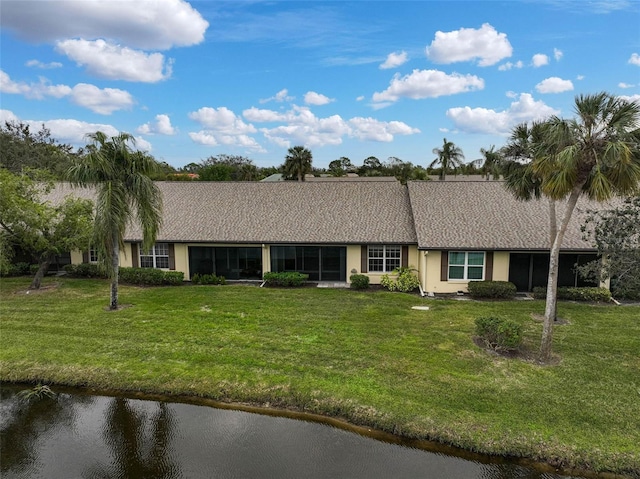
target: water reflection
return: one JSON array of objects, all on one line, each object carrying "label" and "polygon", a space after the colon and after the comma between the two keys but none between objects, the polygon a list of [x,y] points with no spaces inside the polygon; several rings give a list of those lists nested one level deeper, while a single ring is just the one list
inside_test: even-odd
[{"label": "water reflection", "polygon": [[113,397],[60,394],[55,398],[27,402],[20,399],[13,387],[3,387],[0,404],[0,435],[2,446],[1,474],[3,478],[56,478],[79,477],[90,479],[117,478],[318,478],[398,478],[557,479],[564,476],[545,473],[515,464],[489,464],[378,441],[322,424],[207,407]]},{"label": "water reflection", "polygon": [[182,477],[180,469],[173,459],[169,447],[173,424],[172,414],[167,404],[160,402],[154,404],[156,411],[151,414],[143,408],[137,408],[126,398],[112,398],[106,410],[102,433],[106,444],[111,451],[110,462],[90,467],[82,476],[94,479],[113,478],[168,479]]}]

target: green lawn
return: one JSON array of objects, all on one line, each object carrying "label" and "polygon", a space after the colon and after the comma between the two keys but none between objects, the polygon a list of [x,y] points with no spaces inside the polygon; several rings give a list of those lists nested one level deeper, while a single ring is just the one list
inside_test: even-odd
[{"label": "green lawn", "polygon": [[[473,344],[474,318],[490,314],[509,317],[525,325],[525,347],[535,352],[542,327],[530,315],[543,312],[543,301],[488,302],[432,300],[409,294],[331,289],[265,289],[249,286],[192,286],[145,288],[121,286],[120,304],[131,306],[116,312],[107,311],[109,285],[101,280],[46,279],[43,291],[25,294],[28,278],[0,280],[0,379],[206,397],[226,401],[249,402],[325,414],[413,438],[431,438],[478,452],[530,457],[559,465],[640,475],[640,307],[560,303],[559,315],[570,323],[555,329],[554,349],[559,363],[545,367],[530,361],[492,356]],[[430,305],[430,311],[411,310],[414,305]]]}]

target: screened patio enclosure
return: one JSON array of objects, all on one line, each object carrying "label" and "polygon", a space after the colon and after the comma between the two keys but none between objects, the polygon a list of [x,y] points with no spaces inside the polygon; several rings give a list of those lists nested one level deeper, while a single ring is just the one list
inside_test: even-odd
[{"label": "screened patio enclosure", "polygon": [[[550,255],[547,253],[511,253],[509,263],[509,281],[515,284],[518,291],[532,291],[534,287],[547,285]],[[587,281],[579,275],[576,269],[576,265],[583,265],[598,258],[599,257],[595,254],[561,253],[559,258],[558,285],[560,288],[565,286],[572,287],[595,286],[595,283]]]},{"label": "screened patio enclosure", "polygon": [[262,279],[262,252],[260,247],[217,247],[189,246],[189,267],[191,279],[194,274],[214,274],[218,276],[223,276],[229,280],[258,280]]},{"label": "screened patio enclosure", "polygon": [[309,275],[309,281],[329,281],[346,282],[346,247],[340,246],[271,246],[271,271],[276,272],[298,272]]}]

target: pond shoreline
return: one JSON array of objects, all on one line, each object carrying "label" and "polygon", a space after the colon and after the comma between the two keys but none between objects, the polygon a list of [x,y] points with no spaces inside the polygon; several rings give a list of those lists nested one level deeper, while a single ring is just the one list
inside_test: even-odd
[{"label": "pond shoreline", "polygon": [[[550,462],[523,457],[482,453],[459,447],[434,439],[415,439],[363,425],[354,424],[344,417],[337,417],[305,411],[299,408],[281,405],[277,406],[252,402],[229,402],[207,397],[182,394],[166,394],[155,392],[97,388],[88,385],[81,386],[47,383],[54,393],[68,393],[85,395],[113,397],[123,397],[129,399],[184,404],[244,412],[275,417],[280,417],[324,424],[379,441],[451,456],[486,464],[501,464],[507,462],[534,469],[540,472],[583,477],[590,479],[620,479],[640,477],[634,473],[630,475],[602,472],[579,468],[564,468]],[[0,389],[6,385],[22,387],[32,387],[42,382],[8,381],[0,379]]]}]

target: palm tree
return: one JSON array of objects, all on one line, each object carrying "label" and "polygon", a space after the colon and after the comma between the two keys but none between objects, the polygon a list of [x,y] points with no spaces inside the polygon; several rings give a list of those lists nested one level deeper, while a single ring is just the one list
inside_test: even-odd
[{"label": "palm tree", "polygon": [[462,150],[453,143],[444,138],[442,148],[435,148],[431,151],[438,156],[436,159],[429,164],[429,168],[434,168],[435,165],[441,165],[440,179],[445,180],[447,171],[451,170],[456,171],[458,167],[462,166],[462,161],[464,157]]},{"label": "palm tree", "polygon": [[101,131],[87,135],[92,142],[87,148],[88,153],[83,157],[76,160],[68,170],[68,179],[76,186],[97,186],[96,212],[93,244],[99,252],[99,257],[103,258],[107,272],[111,280],[110,310],[118,309],[118,279],[119,253],[124,244],[123,238],[127,223],[135,218],[142,225],[143,237],[142,248],[148,250],[154,245],[161,224],[162,198],[158,186],[148,177],[157,170],[157,162],[149,155],[136,151],[132,151],[127,142],[135,142],[130,134],[125,133],[109,138]]},{"label": "palm tree", "polygon": [[565,200],[563,213],[552,238],[544,322],[540,349],[541,361],[550,361],[555,314],[557,303],[557,290],[559,255],[564,235],[579,197],[585,195],[594,201],[605,201],[615,195],[627,195],[638,191],[640,184],[640,105],[618,98],[602,91],[596,94],[577,96],[575,100],[575,118],[568,120],[552,117],[540,127],[544,137],[537,143],[535,155],[529,166],[532,180],[537,183],[541,194],[552,200]]},{"label": "palm tree", "polygon": [[311,172],[312,168],[312,152],[302,146],[295,146],[288,149],[288,154],[285,158],[285,162],[283,166],[284,177],[291,178],[297,177],[297,181],[305,181],[305,175]]},{"label": "palm tree", "polygon": [[474,162],[474,166],[478,165],[483,176],[488,180],[493,176],[493,179],[499,179],[501,173],[501,169],[503,161],[502,155],[500,151],[495,151],[495,145],[492,145],[489,149],[481,148],[480,152],[483,156],[483,158]]}]

